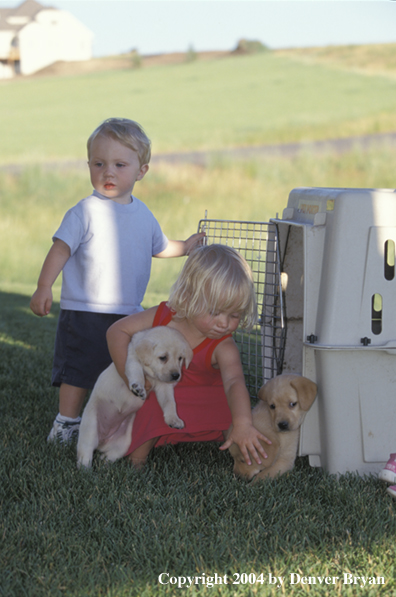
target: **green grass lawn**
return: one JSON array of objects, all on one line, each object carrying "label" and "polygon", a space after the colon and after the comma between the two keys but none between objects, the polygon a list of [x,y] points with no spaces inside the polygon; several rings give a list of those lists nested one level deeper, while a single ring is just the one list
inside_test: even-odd
[{"label": "green grass lawn", "polygon": [[[394,503],[378,480],[347,475],[338,480],[319,469],[311,469],[304,458],[299,459],[293,472],[277,480],[252,486],[233,477],[231,456],[219,451],[216,445],[183,445],[155,450],[145,470],[137,472],[124,460],[108,466],[96,458],[92,472],[77,471],[75,449],[47,446],[46,437],[57,407],[56,392],[49,385],[53,342],[58,304],[49,318],[39,319],[29,312],[27,297],[21,294],[0,292],[0,409],[1,414],[0,503],[0,594],[6,597],[37,597],[110,597],[196,595],[238,596],[269,595],[396,595],[394,571],[396,520]],[[290,583],[298,577],[339,577],[333,585]],[[201,578],[191,589],[179,589],[175,584],[160,584],[159,576],[163,582],[187,576]],[[386,583],[367,585],[344,583],[344,574]],[[227,574],[227,585],[208,586],[216,574],[223,579]],[[284,578],[280,589],[269,583],[270,575]]]},{"label": "green grass lawn", "polygon": [[396,127],[396,80],[342,71],[315,64],[305,64],[269,53],[255,55],[137,70],[111,71],[71,77],[34,78],[0,82],[0,128],[1,134],[0,161],[4,163],[21,162],[36,162],[61,158],[84,158],[87,138],[100,121],[110,116],[124,116],[140,121],[152,138],[154,153],[195,149],[210,149],[253,144],[277,143],[388,131]]},{"label": "green grass lawn", "polygon": [[[59,282],[51,315],[41,319],[29,312],[29,301],[52,236],[66,210],[91,191],[87,172],[49,170],[29,165],[20,174],[0,173],[0,595],[7,597],[139,597],[189,595],[237,596],[272,595],[396,596],[395,559],[396,506],[378,479],[347,474],[338,479],[310,466],[305,458],[298,459],[294,470],[280,479],[252,486],[233,477],[231,456],[214,445],[183,445],[155,450],[144,471],[135,471],[124,459],[108,467],[96,457],[92,472],[77,471],[75,446],[63,449],[45,444],[57,408],[57,392],[50,385],[53,346],[59,306]],[[1,162],[37,162],[50,158],[83,158],[86,138],[100,120],[110,115],[130,116],[142,122],[153,138],[155,152],[320,138],[391,130],[396,124],[395,81],[386,78],[349,74],[267,54],[205,63],[198,62],[159,69],[103,73],[81,77],[29,79],[0,83]],[[390,146],[364,152],[357,149],[341,156],[306,152],[292,159],[275,158],[240,161],[219,158],[208,167],[155,165],[134,191],[152,209],[169,238],[185,238],[195,231],[206,209],[210,218],[267,221],[285,208],[289,191],[297,186],[395,187],[396,149]],[[155,260],[144,306],[149,307],[166,298],[184,260]],[[191,588],[178,588],[188,576],[194,579]]]}]

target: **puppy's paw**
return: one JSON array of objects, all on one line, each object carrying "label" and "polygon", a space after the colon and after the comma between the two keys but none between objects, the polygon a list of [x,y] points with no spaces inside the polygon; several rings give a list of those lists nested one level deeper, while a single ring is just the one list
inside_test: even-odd
[{"label": "puppy's paw", "polygon": [[140,384],[136,383],[131,383],[130,386],[130,391],[134,394],[139,397],[143,400],[145,400],[147,394],[146,393],[145,389]]},{"label": "puppy's paw", "polygon": [[167,425],[172,428],[178,429],[182,429],[185,425],[183,421],[178,417],[176,416],[172,416],[174,417],[168,417],[164,418]]},{"label": "puppy's paw", "polygon": [[91,470],[92,466],[92,454],[91,457],[89,457],[79,456],[77,460],[77,468],[81,470]]}]

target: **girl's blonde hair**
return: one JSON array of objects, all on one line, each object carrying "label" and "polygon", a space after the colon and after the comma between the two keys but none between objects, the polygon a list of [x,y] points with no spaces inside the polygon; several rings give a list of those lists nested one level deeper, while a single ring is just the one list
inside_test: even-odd
[{"label": "girl's blonde hair", "polygon": [[95,138],[100,135],[110,137],[119,142],[123,145],[137,152],[139,159],[140,167],[149,163],[151,156],[151,142],[141,126],[136,122],[132,120],[124,118],[109,118],[100,124],[89,137],[87,144],[88,158],[90,158],[92,144]]},{"label": "girl's blonde hair", "polygon": [[240,316],[240,327],[251,328],[257,322],[257,313],[254,284],[251,270],[245,259],[235,250],[227,246],[216,244],[197,247],[190,255],[185,263],[181,273],[172,288],[168,302],[168,306],[175,312],[178,319],[191,319],[206,313],[227,312],[238,312]]}]

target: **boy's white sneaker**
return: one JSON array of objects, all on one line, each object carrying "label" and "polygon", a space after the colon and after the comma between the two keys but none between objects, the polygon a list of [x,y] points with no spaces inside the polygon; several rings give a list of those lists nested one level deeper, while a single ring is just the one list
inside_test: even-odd
[{"label": "boy's white sneaker", "polygon": [[77,439],[81,420],[81,417],[77,417],[76,419],[69,418],[58,414],[54,421],[53,426],[47,438],[47,442],[59,442],[65,444],[71,443],[72,439]]}]

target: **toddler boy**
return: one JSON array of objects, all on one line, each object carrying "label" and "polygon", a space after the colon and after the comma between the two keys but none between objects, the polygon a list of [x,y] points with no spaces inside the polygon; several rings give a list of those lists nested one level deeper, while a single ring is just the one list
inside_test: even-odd
[{"label": "toddler boy", "polygon": [[99,375],[111,362],[106,341],[106,332],[109,326],[123,316],[142,311],[141,303],[149,280],[152,257],[174,257],[186,255],[202,238],[203,234],[194,234],[185,241],[168,240],[150,210],[132,194],[135,182],[142,180],[148,170],[152,144],[139,124],[129,119],[111,118],[102,123],[90,136],[87,145],[90,176],[94,191],[67,212],[53,239],[53,244],[44,262],[37,286],[30,303],[31,310],[38,316],[48,315],[52,304],[52,287],[59,274],[63,271],[59,321],[56,338],[52,378],[52,385],[59,387],[59,411],[47,440],[67,443],[78,433],[82,406],[88,390],[92,389]]}]

